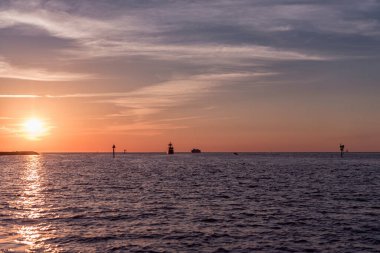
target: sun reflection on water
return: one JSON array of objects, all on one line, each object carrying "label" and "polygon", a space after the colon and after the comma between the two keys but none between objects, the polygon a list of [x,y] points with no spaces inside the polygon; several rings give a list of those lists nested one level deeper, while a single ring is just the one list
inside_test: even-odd
[{"label": "sun reflection on water", "polygon": [[45,202],[45,196],[43,190],[43,180],[41,174],[43,173],[42,158],[41,156],[26,156],[24,169],[20,176],[22,189],[18,200],[16,204],[18,211],[17,216],[23,221],[21,226],[18,227],[17,232],[19,238],[15,241],[19,244],[24,244],[23,251],[30,252],[58,252],[53,249],[51,245],[47,245],[44,241],[51,236],[46,232],[50,230],[50,226],[42,220],[48,212]]},{"label": "sun reflection on water", "polygon": [[18,206],[24,211],[22,215],[23,217],[33,219],[40,218],[43,205],[44,207],[44,197],[41,191],[41,179],[40,172],[41,174],[40,161],[40,156],[29,156],[25,158],[27,159],[25,168],[22,175],[21,174],[21,178],[23,185],[23,191],[18,202]]}]

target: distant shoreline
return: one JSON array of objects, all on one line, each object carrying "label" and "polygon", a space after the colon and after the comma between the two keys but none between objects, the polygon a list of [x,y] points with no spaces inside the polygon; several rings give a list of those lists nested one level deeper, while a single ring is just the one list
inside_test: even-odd
[{"label": "distant shoreline", "polygon": [[12,152],[0,152],[0,156],[9,155],[38,155],[40,154],[34,151],[14,151]]}]

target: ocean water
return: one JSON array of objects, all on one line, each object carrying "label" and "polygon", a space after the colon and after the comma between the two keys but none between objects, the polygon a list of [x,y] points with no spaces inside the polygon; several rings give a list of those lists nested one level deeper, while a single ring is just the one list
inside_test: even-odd
[{"label": "ocean water", "polygon": [[0,156],[0,252],[380,252],[380,153],[349,153],[342,159],[335,153],[249,153],[236,155],[230,154],[176,154],[172,156],[161,154],[118,154],[114,160],[110,154],[43,154],[39,156]]}]

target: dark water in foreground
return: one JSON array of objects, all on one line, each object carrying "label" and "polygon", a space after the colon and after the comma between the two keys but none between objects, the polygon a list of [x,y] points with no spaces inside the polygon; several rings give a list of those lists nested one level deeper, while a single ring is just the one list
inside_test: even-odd
[{"label": "dark water in foreground", "polygon": [[350,153],[341,160],[337,154],[290,154],[243,154],[236,156],[229,154],[178,154],[171,156],[160,154],[134,154],[120,155],[114,160],[107,154],[44,154],[40,156],[0,156],[0,252],[222,252],[380,252],[380,154],[358,154]]}]

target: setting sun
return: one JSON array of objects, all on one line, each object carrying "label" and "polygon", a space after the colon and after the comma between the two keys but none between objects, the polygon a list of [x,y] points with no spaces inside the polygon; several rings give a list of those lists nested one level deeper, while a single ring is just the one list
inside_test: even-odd
[{"label": "setting sun", "polygon": [[31,118],[31,119],[26,120],[23,125],[23,131],[25,132],[25,136],[29,139],[35,140],[40,138],[41,137],[46,134],[47,130],[44,124],[44,122],[39,119],[35,118]]}]

